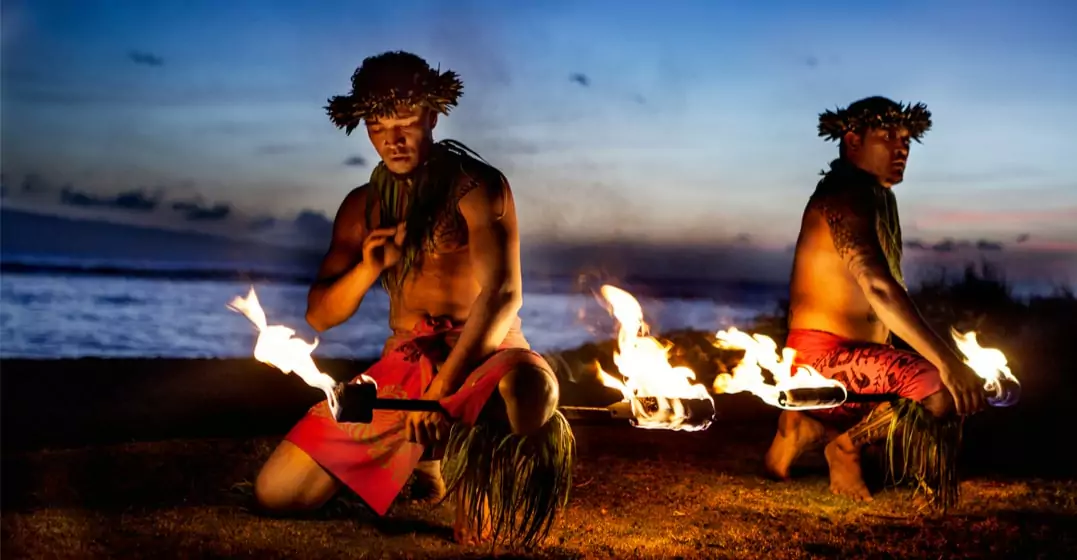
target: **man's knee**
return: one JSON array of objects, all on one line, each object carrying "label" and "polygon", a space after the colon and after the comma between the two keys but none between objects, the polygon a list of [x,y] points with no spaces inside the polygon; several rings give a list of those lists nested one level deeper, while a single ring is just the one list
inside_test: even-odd
[{"label": "man's knee", "polygon": [[954,414],[956,410],[952,396],[947,389],[943,389],[932,394],[920,402],[933,416],[940,419],[949,417]]},{"label": "man's knee", "polygon": [[550,369],[540,365],[525,362],[520,364],[502,378],[499,384],[499,391],[505,403],[508,420],[513,432],[518,435],[529,435],[541,429],[554,413],[559,399],[559,388],[556,378]]},{"label": "man's knee", "polygon": [[259,472],[254,485],[254,496],[259,506],[266,511],[278,513],[311,511],[320,507],[331,498],[338,488],[338,483],[308,455],[301,448],[285,440],[273,453]]}]

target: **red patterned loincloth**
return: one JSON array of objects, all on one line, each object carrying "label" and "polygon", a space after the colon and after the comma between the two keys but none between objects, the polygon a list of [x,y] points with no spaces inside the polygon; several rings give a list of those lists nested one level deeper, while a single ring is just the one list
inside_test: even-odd
[{"label": "red patterned loincloth", "polygon": [[[895,348],[889,345],[852,340],[825,331],[802,329],[792,329],[785,345],[798,351],[794,362],[812,367],[825,377],[839,381],[851,392],[865,394],[889,394],[920,401],[944,388],[937,368],[920,355]],[[857,420],[865,416],[877,405],[870,403],[850,403],[836,408],[811,411],[812,415],[823,419],[840,422]]]},{"label": "red patterned loincloth", "polygon": [[[423,454],[424,446],[406,441],[404,411],[374,410],[372,423],[336,423],[326,402],[322,401],[310,409],[284,438],[302,449],[324,468],[355,492],[379,515],[384,515],[405,484]],[[438,364],[444,361],[464,326],[440,319],[429,319],[418,324],[412,332],[395,336],[388,342],[383,357],[364,373],[377,381],[379,398],[420,398],[433,380]],[[452,420],[473,425],[502,378],[520,364],[529,363],[550,371],[549,366],[541,356],[531,350],[519,330],[514,327],[498,351],[470,373],[458,391],[439,401]]]}]

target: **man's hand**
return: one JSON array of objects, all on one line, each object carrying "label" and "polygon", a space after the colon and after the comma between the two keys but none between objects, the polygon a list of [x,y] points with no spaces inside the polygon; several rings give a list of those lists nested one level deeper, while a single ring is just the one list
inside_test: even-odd
[{"label": "man's hand", "polygon": [[451,425],[445,415],[439,412],[409,412],[405,421],[406,436],[408,441],[418,443],[425,446],[429,446],[439,442],[445,441],[448,437]]},{"label": "man's hand", "polygon": [[986,405],[986,397],[983,386],[985,382],[968,366],[955,356],[940,369],[940,375],[944,384],[950,392],[953,398],[957,414],[962,416],[974,414],[984,409]]},{"label": "man's hand", "polygon": [[401,223],[394,227],[375,229],[364,240],[362,249],[363,255],[363,263],[371,266],[379,272],[396,265],[402,257],[402,247],[406,231],[406,223]]}]

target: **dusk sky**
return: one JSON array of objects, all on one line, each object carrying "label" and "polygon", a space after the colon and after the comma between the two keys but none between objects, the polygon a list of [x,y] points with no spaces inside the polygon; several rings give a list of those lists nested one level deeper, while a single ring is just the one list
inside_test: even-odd
[{"label": "dusk sky", "polygon": [[[1036,264],[1050,277],[1077,277],[1077,2],[997,1],[828,2],[813,7],[801,2],[490,2],[80,1],[4,0],[2,18],[3,172],[5,205],[58,213],[92,212],[110,220],[241,230],[270,216],[289,223],[304,209],[332,217],[345,193],[368,178],[376,157],[361,128],[349,138],[330,123],[323,109],[328,97],[348,91],[350,75],[365,56],[402,48],[459,73],[466,87],[458,108],[440,123],[436,135],[463,141],[506,172],[515,190],[525,239],[576,242],[612,239],[682,244],[751,245],[760,250],[784,251],[795,239],[804,203],[837,147],[816,137],[817,113],[871,94],[928,104],[935,123],[921,145],[914,145],[905,182],[896,187],[907,239],[926,256],[989,253]],[[158,202],[148,214],[107,202],[135,189]]]}]

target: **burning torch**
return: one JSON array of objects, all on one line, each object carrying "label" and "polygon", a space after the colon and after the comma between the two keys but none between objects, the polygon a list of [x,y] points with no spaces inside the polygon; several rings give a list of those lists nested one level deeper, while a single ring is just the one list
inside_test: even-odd
[{"label": "burning torch", "polygon": [[[778,391],[777,406],[787,410],[808,410],[838,407],[847,403],[860,403],[883,402],[895,397],[890,394],[869,394],[849,393],[842,387],[795,387]],[[1008,407],[1018,403],[1021,392],[1021,385],[1013,378],[1002,377],[997,381],[987,380],[984,389],[987,396],[987,402],[994,407]]]},{"label": "burning torch", "polygon": [[[836,380],[826,378],[812,368],[801,365],[793,365],[795,350],[784,347],[779,355],[772,339],[761,334],[750,335],[734,328],[717,333],[716,345],[721,348],[744,350],[745,354],[731,374],[722,373],[714,381],[714,391],[720,393],[751,392],[770,405],[787,410],[812,410],[834,408],[847,403],[884,402],[895,397],[890,394],[860,394],[848,392],[846,387]],[[965,355],[965,362],[983,381],[988,404],[997,407],[1008,407],[1018,403],[1021,391],[1020,384],[1009,368],[1004,354],[996,349],[979,347],[975,331],[964,334],[951,331],[959,350]],[[774,383],[765,382],[762,373],[764,369],[773,375]]]},{"label": "burning torch", "polygon": [[[417,399],[387,399],[378,397],[376,381],[364,375],[356,383],[341,383],[317,368],[311,355],[318,342],[308,343],[296,337],[293,329],[279,325],[270,325],[252,287],[246,298],[235,297],[227,307],[246,316],[259,331],[254,350],[255,359],[275,367],[286,373],[297,373],[308,385],[322,390],[326,397],[328,406],[336,421],[344,423],[371,423],[374,410],[445,412],[438,401]],[[713,400],[703,391],[702,396],[690,398],[675,398],[627,395],[625,400],[606,407],[577,407],[567,406],[559,408],[569,419],[626,422],[644,428],[661,428],[677,430],[703,430],[709,426],[715,415]]]},{"label": "burning torch", "polygon": [[[377,397],[377,384],[370,382],[340,384],[334,389],[336,408],[333,413],[336,420],[343,423],[371,423],[374,410],[445,412],[437,400],[381,398]],[[645,423],[641,423],[640,418],[662,414],[663,403],[657,398],[642,397],[633,401],[621,401],[605,407],[563,406],[558,408],[569,420],[626,422],[633,426],[650,427]],[[686,430],[702,430],[708,428],[715,415],[713,401],[706,399],[684,399],[668,409],[666,413],[669,417],[677,417],[676,429]]]},{"label": "burning torch", "polygon": [[[634,323],[631,313],[627,319],[621,316],[620,349],[614,357],[624,378],[623,382],[600,369],[599,377],[603,384],[621,391],[624,400],[605,407],[563,406],[558,409],[571,420],[602,420],[625,421],[638,428],[689,431],[706,430],[716,415],[713,399],[702,385],[693,382],[694,374],[689,368],[669,366],[666,348],[643,332],[641,319]],[[855,402],[879,402],[891,399],[894,395],[849,393],[841,383],[824,377],[809,367],[791,365],[796,351],[785,347],[779,357],[774,341],[763,335],[752,335],[732,329],[717,333],[719,347],[742,349],[746,354],[731,374],[724,373],[715,378],[714,387],[716,393],[751,392],[772,406],[789,410],[806,410],[832,408]],[[324,391],[331,412],[339,423],[370,423],[376,410],[445,412],[438,401],[417,399],[386,399],[377,397],[377,385],[372,378],[361,376],[358,383],[340,383],[316,367],[311,355],[318,342],[308,343],[296,337],[293,329],[279,325],[269,325],[252,287],[246,298],[237,297],[229,304],[230,308],[245,315],[259,330],[253,357],[286,373],[296,373],[309,385]],[[1005,357],[999,350],[979,347],[974,331],[963,335],[955,331],[953,335],[968,364],[984,380],[989,404],[1000,407],[1011,406],[1020,398],[1020,385],[1008,368]],[[763,381],[763,368],[774,374],[775,384]],[[611,288],[608,293],[615,299],[628,294]]]}]

